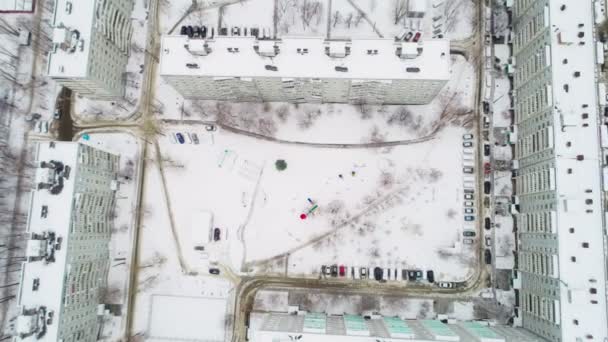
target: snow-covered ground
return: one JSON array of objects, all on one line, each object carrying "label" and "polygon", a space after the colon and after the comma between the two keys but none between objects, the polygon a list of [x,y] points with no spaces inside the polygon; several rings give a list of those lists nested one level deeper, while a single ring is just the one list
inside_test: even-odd
[{"label": "snow-covered ground", "polygon": [[[183,126],[165,128],[166,137],[160,140],[172,210],[179,240],[184,243],[197,240],[213,256],[239,270],[261,273],[284,273],[285,265],[271,259],[291,252],[287,271],[290,275],[309,276],[316,273],[322,264],[345,263],[355,266],[415,267],[434,270],[439,280],[463,280],[472,274],[475,264],[473,249],[463,248],[460,244],[463,223],[462,160],[462,135],[466,130],[456,127],[448,127],[428,142],[385,149],[356,149],[322,148],[261,141],[220,130],[209,134],[202,126]],[[202,143],[181,145],[173,142],[170,136],[177,132],[196,134]],[[187,262],[192,271],[204,272],[207,264],[198,258]],[[210,213],[212,222],[192,225],[191,218],[202,213]],[[214,227],[221,229],[221,242],[209,242]],[[274,163],[281,158],[287,162],[287,170],[278,171]],[[319,206],[304,220],[300,219],[301,213],[308,213],[315,204]]]},{"label": "snow-covered ground", "polygon": [[76,141],[113,153],[120,155],[119,188],[116,194],[116,200],[112,233],[110,244],[111,265],[108,275],[108,284],[102,299],[104,304],[114,304],[122,306],[123,316],[115,316],[108,314],[103,317],[103,327],[101,335],[101,339],[105,341],[116,341],[123,336],[126,325],[126,315],[129,303],[128,290],[134,250],[136,234],[134,229],[137,216],[138,184],[137,180],[140,176],[139,163],[141,155],[141,142],[131,133],[114,131],[110,132],[98,131],[80,132]]},{"label": "snow-covered ground", "polygon": [[[142,201],[143,219],[139,234],[137,282],[134,288],[136,292],[133,322],[133,330],[136,336],[142,337],[148,341],[167,342],[191,338],[193,333],[198,333],[213,341],[220,341],[199,330],[209,325],[210,333],[216,336],[219,332],[217,327],[228,323],[227,316],[220,317],[221,302],[225,302],[227,309],[231,303],[232,285],[227,281],[207,274],[197,276],[185,274],[180,264],[180,256],[173,238],[167,204],[161,187],[162,181],[158,168],[158,161],[154,158],[146,160],[145,181]],[[190,297],[189,303],[197,303],[213,300],[215,310],[203,309],[207,306],[191,305],[180,306],[184,302],[183,297]],[[167,324],[170,316],[170,322],[195,322],[188,325]],[[160,320],[164,321],[161,326],[154,327]],[[227,314],[231,312],[230,308],[226,310]],[[162,306],[166,304],[167,310]]]}]

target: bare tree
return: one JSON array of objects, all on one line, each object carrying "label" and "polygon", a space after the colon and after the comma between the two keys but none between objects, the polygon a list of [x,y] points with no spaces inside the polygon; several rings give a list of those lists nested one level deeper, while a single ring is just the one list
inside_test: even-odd
[{"label": "bare tree", "polygon": [[322,10],[322,5],[319,1],[311,0],[303,0],[299,8],[300,12],[300,16],[303,26],[303,30],[310,26],[311,21],[316,17],[318,21]]},{"label": "bare tree", "polygon": [[393,0],[393,14],[394,24],[396,25],[407,15],[408,9],[407,10],[408,5],[407,0]]},{"label": "bare tree", "polygon": [[335,11],[332,17],[332,27],[335,28],[338,24],[342,22],[342,16],[340,12],[339,11]]}]

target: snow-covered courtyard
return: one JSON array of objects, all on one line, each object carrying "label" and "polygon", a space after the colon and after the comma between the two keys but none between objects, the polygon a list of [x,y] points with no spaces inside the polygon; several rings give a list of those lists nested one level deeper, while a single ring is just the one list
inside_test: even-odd
[{"label": "snow-covered courtyard", "polygon": [[[475,265],[475,249],[462,247],[463,211],[462,135],[467,130],[450,126],[427,141],[384,148],[345,148],[263,141],[222,130],[207,132],[202,125],[173,126],[161,140],[161,148],[172,210],[179,240],[189,268],[203,273],[209,263],[192,252],[196,244],[205,245],[210,258],[232,266],[236,270],[263,274],[287,272],[291,276],[308,276],[317,274],[322,265],[340,263],[357,266],[434,269],[439,279],[464,280],[473,273]],[[201,144],[176,144],[170,136],[178,132],[196,134]],[[281,172],[275,165],[278,160],[284,160],[288,166]],[[220,228],[220,241],[213,241],[213,228]]]}]

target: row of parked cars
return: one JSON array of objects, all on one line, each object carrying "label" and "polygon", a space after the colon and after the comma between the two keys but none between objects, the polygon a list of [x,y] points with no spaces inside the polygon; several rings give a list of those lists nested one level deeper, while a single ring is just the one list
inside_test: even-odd
[{"label": "row of parked cars", "polygon": [[[372,279],[380,282],[393,281],[412,281],[417,282],[426,281],[429,283],[435,283],[434,271],[430,270],[425,271],[421,270],[412,270],[393,268],[389,268],[375,267],[371,269],[367,267],[356,267],[341,265],[323,265],[321,268],[321,274],[330,277],[349,277],[353,279]],[[450,288],[454,287],[453,283],[449,282],[438,282],[437,285],[442,288]]]},{"label": "row of parked cars", "polygon": [[474,200],[475,188],[475,162],[473,134],[463,134],[463,169],[464,197],[463,201],[464,209],[464,221],[470,222],[475,220],[475,204]]},{"label": "row of parked cars", "polygon": [[416,32],[404,30],[399,35],[395,37],[397,41],[413,42],[417,42],[421,39],[422,33],[421,31]]}]

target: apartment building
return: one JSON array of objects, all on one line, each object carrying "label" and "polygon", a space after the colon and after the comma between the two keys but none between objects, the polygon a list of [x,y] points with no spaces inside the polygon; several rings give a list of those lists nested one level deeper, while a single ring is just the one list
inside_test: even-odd
[{"label": "apartment building", "polygon": [[354,315],[329,315],[322,313],[313,313],[302,311],[287,313],[252,313],[248,335],[248,339],[253,342],[295,341],[330,342],[403,342],[407,341],[426,342],[438,341],[473,342],[540,342],[540,338],[521,329],[474,321],[464,322],[432,320],[405,320],[398,317],[384,317],[377,314],[372,314],[364,316]]},{"label": "apartment building", "polygon": [[69,88],[81,95],[93,99],[115,99],[123,96],[125,88],[125,70],[127,65],[132,32],[132,28],[130,16],[134,5],[134,0],[57,0],[55,6],[53,28],[53,46],[49,55],[48,70],[48,75],[62,85]]},{"label": "apartment building", "polygon": [[96,341],[99,329],[98,307],[102,292],[106,285],[109,266],[109,246],[112,224],[111,216],[114,206],[119,157],[88,146],[70,142],[42,142],[37,146],[36,157],[37,168],[35,178],[35,188],[31,194],[27,230],[28,238],[26,260],[23,265],[19,292],[17,300],[19,313],[16,322],[14,341],[47,341],[52,342]]},{"label": "apartment building", "polygon": [[513,11],[513,52],[516,69],[514,77],[514,132],[516,140],[514,153],[517,169],[514,173],[515,191],[515,219],[518,239],[516,268],[514,281],[519,303],[517,323],[550,341],[608,341],[608,327],[606,293],[606,237],[599,125],[601,118],[599,104],[604,94],[598,95],[598,61],[596,55],[595,26],[594,17],[602,13],[594,13],[600,1],[586,0],[515,0]]},{"label": "apartment building", "polygon": [[450,77],[450,45],[448,40],[431,40],[418,43],[408,42],[396,42],[392,39],[358,39],[337,41],[314,37],[285,38],[276,40],[260,39],[253,36],[225,36],[198,38],[190,38],[183,34],[162,37],[160,69],[161,76],[185,98],[251,102],[274,101],[298,103],[308,102],[315,103],[427,104],[438,94]]}]

